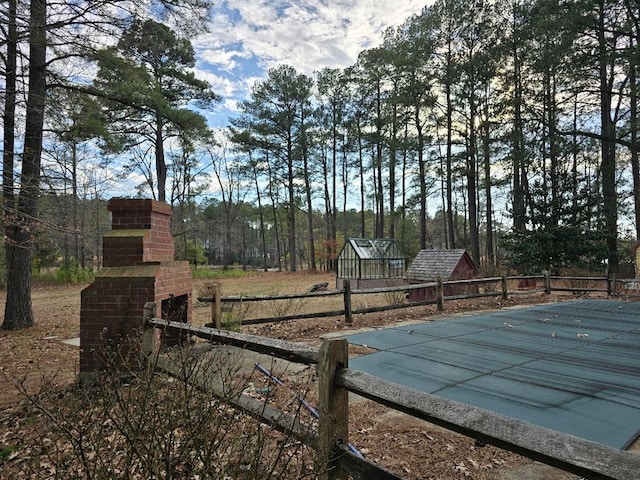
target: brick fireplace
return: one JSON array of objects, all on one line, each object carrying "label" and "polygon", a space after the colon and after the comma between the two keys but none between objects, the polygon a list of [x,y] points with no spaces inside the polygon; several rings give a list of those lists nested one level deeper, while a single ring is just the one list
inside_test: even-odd
[{"label": "brick fireplace", "polygon": [[[192,277],[188,261],[174,261],[174,243],[170,228],[172,211],[168,204],[148,199],[135,199],[113,198],[108,202],[108,209],[112,215],[112,229],[103,236],[103,268],[97,272],[95,282],[81,291],[80,348],[80,374],[92,374],[104,367],[108,355],[128,363],[133,370],[140,368],[139,338],[144,306],[147,302],[156,302],[155,317],[167,318],[175,321],[190,322],[192,309]],[[170,345],[179,342],[178,338],[164,337],[163,342]]]}]

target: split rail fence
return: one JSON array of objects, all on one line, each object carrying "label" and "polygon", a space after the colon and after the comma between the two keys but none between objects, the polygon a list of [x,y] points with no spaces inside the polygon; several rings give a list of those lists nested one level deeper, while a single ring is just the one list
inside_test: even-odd
[{"label": "split rail fence", "polygon": [[[344,290],[338,290],[293,294],[254,296],[223,296],[219,284],[210,284],[211,296],[197,298],[200,302],[212,304],[210,326],[219,329],[223,327],[223,304],[238,304],[254,302],[269,302],[328,297],[342,297],[343,309],[258,318],[242,319],[240,325],[251,325],[312,318],[344,316],[346,324],[351,324],[354,315],[436,304],[439,311],[443,311],[446,301],[486,297],[501,297],[506,300],[509,295],[526,294],[541,292],[549,294],[553,292],[572,292],[576,294],[586,294],[592,292],[605,293],[610,296],[616,295],[619,290],[625,286],[630,286],[640,294],[637,287],[640,283],[634,280],[618,280],[614,277],[551,276],[547,271],[542,274],[534,276],[505,276],[453,281],[444,281],[440,279],[434,282],[377,288],[352,290],[349,280],[344,280]],[[361,308],[354,308],[354,297],[378,294],[407,294],[411,290],[424,290],[432,289],[436,292],[435,297],[423,300],[391,303],[386,305]],[[454,295],[446,295],[447,287],[467,287],[478,291],[470,293]],[[522,289],[517,285],[526,285]]]},{"label": "split rail fence", "polygon": [[[234,407],[257,418],[262,422],[293,436],[317,449],[323,462],[323,480],[343,479],[382,480],[402,478],[357,455],[348,446],[349,392],[453,431],[591,480],[600,479],[637,480],[640,469],[640,455],[606,446],[570,435],[530,424],[493,412],[404,387],[359,371],[348,368],[348,345],[345,339],[326,339],[319,349],[303,344],[153,318],[155,304],[147,304],[145,310],[143,351],[149,356],[158,351],[156,329],[168,329],[216,343],[227,344],[294,362],[317,366],[319,395],[319,421],[317,431],[256,399],[238,393],[230,402]],[[200,379],[202,389],[222,398],[229,399],[228,391],[208,379]],[[181,367],[167,362],[159,366],[170,373],[181,375]]]}]

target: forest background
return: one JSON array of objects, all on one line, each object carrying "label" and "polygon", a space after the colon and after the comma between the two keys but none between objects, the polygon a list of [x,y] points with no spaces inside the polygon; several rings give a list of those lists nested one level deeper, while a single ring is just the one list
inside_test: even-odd
[{"label": "forest background", "polygon": [[[640,33],[640,5],[635,0],[437,0],[399,26],[386,31],[379,46],[362,51],[355,64],[345,69],[325,68],[308,77],[287,64],[272,68],[264,79],[257,81],[226,128],[209,128],[206,114],[221,97],[194,74],[195,54],[190,40],[205,28],[209,3],[201,0],[99,1],[8,0],[0,5],[1,58],[3,101],[3,212],[7,292],[3,328],[21,328],[34,322],[29,299],[33,270],[56,266],[75,276],[100,267],[101,236],[111,226],[105,204],[120,182],[136,180],[131,194],[165,201],[173,206],[177,257],[200,263],[285,269],[333,270],[341,246],[347,237],[393,238],[410,259],[422,248],[466,248],[487,275],[507,267],[521,273],[581,268],[601,272],[627,272],[631,263],[627,248],[640,238],[640,166],[637,147],[637,98]],[[212,181],[218,188],[214,195],[208,190]]]}]

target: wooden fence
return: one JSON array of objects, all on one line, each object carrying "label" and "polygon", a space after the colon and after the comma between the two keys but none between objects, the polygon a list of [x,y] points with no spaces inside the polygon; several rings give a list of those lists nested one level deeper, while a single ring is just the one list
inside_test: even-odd
[{"label": "wooden fence", "polygon": [[[540,427],[489,411],[404,387],[359,371],[348,369],[348,345],[345,339],[326,339],[319,350],[304,344],[277,340],[153,318],[155,304],[148,304],[145,308],[143,351],[148,357],[158,352],[156,329],[170,329],[184,335],[194,336],[214,342],[235,345],[242,348],[309,365],[317,365],[319,392],[319,420],[317,432],[257,400],[239,393],[229,401],[232,405],[281,431],[285,432],[318,449],[324,466],[322,478],[327,480],[352,478],[366,480],[401,479],[396,475],[353,453],[348,447],[348,420],[349,410],[348,393],[352,392],[373,401],[475,439],[590,479],[609,479],[628,480],[637,479],[640,468],[640,455],[612,448],[567,434]],[[199,387],[222,398],[229,399],[229,392],[209,379],[201,379]],[[182,373],[181,367],[169,362],[159,362],[160,367],[178,376]]]},{"label": "wooden fence", "polygon": [[[210,326],[220,329],[223,323],[222,304],[232,304],[256,302],[290,301],[300,299],[341,296],[343,300],[343,308],[336,310],[246,319],[241,320],[241,325],[251,325],[300,319],[344,316],[346,324],[352,324],[353,315],[408,308],[425,305],[437,305],[438,311],[443,311],[446,301],[487,297],[501,297],[506,300],[509,295],[528,294],[538,292],[572,292],[576,294],[584,294],[592,292],[601,292],[611,296],[616,294],[620,285],[628,284],[635,280],[617,280],[613,277],[551,276],[548,272],[535,276],[506,276],[453,281],[444,281],[440,279],[434,282],[365,289],[352,290],[348,279],[344,281],[344,290],[339,290],[294,294],[255,296],[222,296],[220,284],[209,285],[212,295],[198,298],[199,302],[212,303],[212,309]],[[362,308],[354,308],[353,296],[362,296],[380,294],[406,293],[418,289],[435,289],[436,298],[419,301],[405,302]],[[445,295],[447,286],[457,286],[478,287],[476,292],[459,295]],[[522,288],[517,286],[531,284]],[[517,287],[509,289],[509,285]]]}]

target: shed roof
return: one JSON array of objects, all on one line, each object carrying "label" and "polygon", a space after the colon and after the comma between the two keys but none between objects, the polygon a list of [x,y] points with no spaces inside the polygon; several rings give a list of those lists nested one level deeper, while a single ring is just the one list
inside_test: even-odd
[{"label": "shed roof", "polygon": [[407,270],[407,276],[409,279],[422,280],[434,280],[441,276],[445,280],[449,278],[455,270],[459,263],[466,257],[476,272],[477,270],[475,264],[467,253],[465,249],[424,249],[419,251],[413,262]]},{"label": "shed roof", "polygon": [[396,259],[405,258],[405,256],[400,250],[394,239],[362,238],[349,238],[344,246],[350,245],[360,259]]}]

